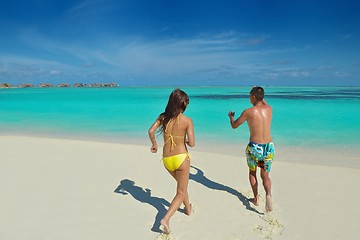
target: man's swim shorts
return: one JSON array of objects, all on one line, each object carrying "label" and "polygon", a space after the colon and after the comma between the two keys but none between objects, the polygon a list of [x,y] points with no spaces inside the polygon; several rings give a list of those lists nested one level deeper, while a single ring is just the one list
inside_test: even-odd
[{"label": "man's swim shorts", "polygon": [[257,166],[264,169],[268,172],[270,172],[271,168],[272,160],[273,162],[275,150],[274,145],[272,142],[270,142],[266,144],[260,144],[252,142],[248,142],[250,143],[247,146],[246,151],[247,163],[250,170],[255,171]]}]

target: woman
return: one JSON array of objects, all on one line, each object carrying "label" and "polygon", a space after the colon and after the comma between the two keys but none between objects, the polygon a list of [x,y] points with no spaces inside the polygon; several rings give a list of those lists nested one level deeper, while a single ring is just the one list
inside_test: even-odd
[{"label": "woman", "polygon": [[190,158],[187,149],[187,145],[191,147],[195,146],[194,131],[194,127],[191,119],[183,114],[189,103],[189,98],[187,94],[180,89],[176,89],[171,93],[165,112],[161,113],[154,123],[148,131],[152,146],[150,150],[153,153],[157,153],[158,147],[155,137],[155,133],[159,127],[164,136],[163,157],[163,163],[168,172],[174,177],[177,182],[177,192],[170,205],[169,209],[160,223],[164,227],[164,232],[168,234],[170,233],[169,220],[183,202],[185,206],[185,214],[190,215],[192,210],[192,206],[189,202],[188,192],[187,190],[190,168]]}]

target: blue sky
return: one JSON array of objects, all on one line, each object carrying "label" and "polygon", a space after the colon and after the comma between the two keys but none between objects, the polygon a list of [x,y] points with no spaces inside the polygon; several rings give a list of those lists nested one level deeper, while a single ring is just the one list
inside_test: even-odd
[{"label": "blue sky", "polygon": [[34,0],[24,1],[14,0],[0,3],[0,81],[16,84],[27,82],[36,84],[42,82],[58,83],[93,82],[116,82],[122,85],[355,85],[360,86],[360,2],[353,0],[329,0],[325,1],[307,0],[224,0],[220,1],[172,0],[59,0]]}]

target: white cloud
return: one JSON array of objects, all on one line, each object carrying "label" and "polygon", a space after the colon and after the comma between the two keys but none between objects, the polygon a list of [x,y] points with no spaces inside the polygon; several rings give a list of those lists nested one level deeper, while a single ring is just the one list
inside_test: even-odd
[{"label": "white cloud", "polygon": [[60,75],[60,72],[57,70],[51,70],[49,74],[55,76]]},{"label": "white cloud", "polygon": [[[259,71],[259,60],[263,61],[264,56],[273,54],[274,50],[265,51],[260,49],[256,50],[256,45],[266,44],[267,37],[259,36],[251,36],[231,31],[217,34],[201,34],[192,38],[148,40],[140,37],[128,38],[104,38],[103,43],[96,46],[79,45],[49,38],[32,29],[24,32],[22,36],[26,44],[41,52],[46,52],[53,60],[49,61],[31,57],[27,58],[21,57],[12,61],[23,65],[32,66],[30,73],[34,76],[44,76],[56,77],[64,73],[63,77],[78,77],[80,73],[84,73],[82,77],[97,78],[101,76],[114,79],[125,77],[129,79],[138,78],[149,78],[149,76],[156,78],[178,76],[194,77],[199,76],[206,78],[211,78],[224,76],[233,78]],[[16,67],[12,64],[14,71],[22,72],[21,68]],[[248,50],[249,43],[254,45]],[[94,69],[91,73],[87,70]]]},{"label": "white cloud", "polygon": [[306,77],[310,76],[310,73],[306,71],[289,71],[291,72],[287,72],[287,75],[291,77]]},{"label": "white cloud", "polygon": [[105,16],[111,12],[116,10],[121,6],[122,2],[114,0],[83,0],[64,12],[62,17],[59,19],[58,24],[64,26],[71,25],[84,26],[96,23],[98,19],[101,19]]},{"label": "white cloud", "polygon": [[[91,81],[95,78],[97,82],[101,78],[114,80],[125,79],[171,79],[175,76],[179,78],[191,78],[218,79],[222,78],[235,79],[241,78],[273,80],[286,78],[295,79],[309,78],[322,72],[331,71],[332,67],[325,65],[309,70],[305,70],[294,54],[304,52],[304,48],[274,48],[269,45],[270,36],[262,35],[257,36],[230,31],[217,34],[200,34],[191,38],[146,39],[141,37],[134,37],[120,38],[103,36],[102,41],[95,45],[79,44],[59,39],[53,39],[43,35],[34,29],[27,29],[20,36],[26,45],[43,54],[30,56],[9,55],[0,57],[0,68],[2,74],[11,72],[13,76],[27,76],[36,79],[42,78],[46,79],[56,79],[60,76],[65,79],[78,79]],[[345,76],[343,73],[338,76]]]}]

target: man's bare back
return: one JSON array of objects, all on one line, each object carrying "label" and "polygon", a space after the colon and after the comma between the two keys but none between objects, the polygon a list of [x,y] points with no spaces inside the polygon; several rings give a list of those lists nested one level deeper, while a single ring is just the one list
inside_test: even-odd
[{"label": "man's bare back", "polygon": [[[238,119],[231,121],[231,127],[236,128],[246,121],[247,121],[250,133],[250,141],[262,144],[264,144],[272,141],[271,133],[270,131],[271,127],[272,115],[272,109],[270,105],[268,105],[264,99],[258,102],[254,96],[250,96],[250,100],[253,105],[253,107],[244,110]],[[229,115],[231,118],[231,111]]]},{"label": "man's bare back", "polygon": [[264,144],[272,141],[271,133],[270,132],[272,116],[272,108],[264,100],[260,102],[258,102],[252,107],[244,111],[247,111],[247,121],[250,133],[250,141],[262,144]]}]

